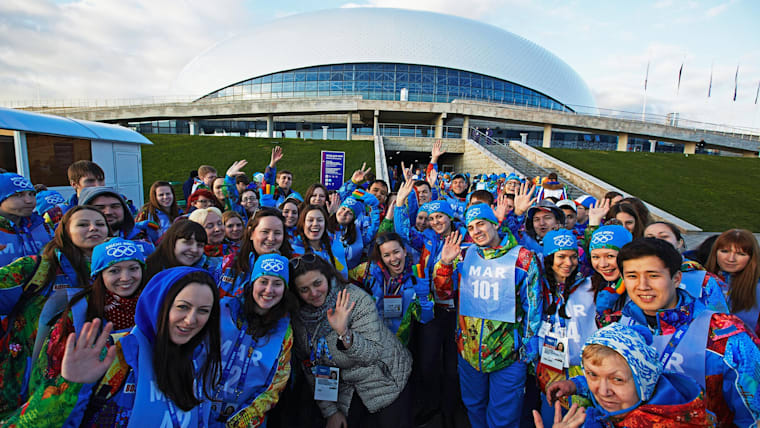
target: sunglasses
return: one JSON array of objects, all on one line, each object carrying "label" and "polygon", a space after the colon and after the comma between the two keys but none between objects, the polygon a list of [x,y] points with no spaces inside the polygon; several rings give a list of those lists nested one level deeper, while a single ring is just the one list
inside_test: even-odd
[{"label": "sunglasses", "polygon": [[306,266],[318,263],[317,262],[319,257],[313,253],[309,253],[304,255],[290,260],[289,263],[290,268],[295,270],[299,268],[302,263]]}]

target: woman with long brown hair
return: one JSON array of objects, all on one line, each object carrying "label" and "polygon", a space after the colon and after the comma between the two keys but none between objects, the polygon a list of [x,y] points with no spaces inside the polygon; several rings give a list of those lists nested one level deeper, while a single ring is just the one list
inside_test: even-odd
[{"label": "woman with long brown hair", "polygon": [[175,219],[182,214],[182,210],[178,207],[174,191],[170,183],[166,181],[156,181],[151,186],[150,191],[149,202],[143,206],[135,221],[138,222],[148,220],[155,222],[159,226],[158,233],[159,238],[167,231]]},{"label": "woman with long brown hair", "polygon": [[64,215],[56,230],[54,237],[44,248],[41,256],[29,256],[20,258],[8,265],[0,268],[0,314],[6,315],[8,328],[3,337],[0,350],[0,413],[11,411],[25,402],[28,397],[23,384],[31,368],[31,358],[37,334],[37,328],[43,308],[54,291],[70,288],[82,289],[90,285],[90,271],[89,262],[93,249],[107,238],[109,230],[105,216],[95,208],[87,206],[74,206]]},{"label": "woman with long brown hair", "polygon": [[725,281],[727,287],[724,291],[730,311],[741,319],[753,331],[760,333],[760,277],[760,249],[756,238],[750,231],[743,229],[732,229],[722,233],[714,243],[706,267],[708,271],[718,275]]}]

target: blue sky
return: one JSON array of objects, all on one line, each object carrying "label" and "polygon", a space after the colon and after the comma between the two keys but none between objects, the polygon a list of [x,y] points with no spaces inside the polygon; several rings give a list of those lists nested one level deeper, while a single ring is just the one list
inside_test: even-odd
[{"label": "blue sky", "polygon": [[[650,66],[647,96],[647,114],[665,114],[675,110],[688,119],[760,129],[760,104],[753,104],[760,77],[760,31],[756,30],[760,14],[760,2],[751,0],[707,1],[673,0],[646,1],[472,0],[412,0],[296,1],[218,0],[213,2],[192,0],[6,0],[0,2],[0,85],[4,88],[0,100],[59,100],[137,98],[153,95],[172,95],[168,88],[183,66],[212,44],[264,22],[297,13],[336,7],[394,7],[433,11],[471,18],[516,33],[548,49],[572,66],[590,86],[600,108],[641,112],[644,100],[643,82],[648,61]],[[738,101],[732,101],[737,63],[739,67]],[[711,67],[713,71],[712,97],[706,98]],[[678,69],[684,64],[680,91],[676,94]]]}]

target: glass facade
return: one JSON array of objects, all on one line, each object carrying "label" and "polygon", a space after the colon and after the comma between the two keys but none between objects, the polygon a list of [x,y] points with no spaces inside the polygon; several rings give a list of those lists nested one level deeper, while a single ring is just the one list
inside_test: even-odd
[{"label": "glass facade", "polygon": [[244,81],[219,90],[203,97],[204,99],[225,98],[247,99],[274,98],[305,98],[327,96],[361,96],[365,99],[380,100],[401,100],[402,90],[406,90],[408,101],[440,102],[447,103],[457,99],[464,99],[526,106],[561,111],[573,111],[570,108],[547,96],[525,87],[499,79],[471,72],[440,67],[387,63],[361,63],[330,65],[304,68],[270,74]]}]

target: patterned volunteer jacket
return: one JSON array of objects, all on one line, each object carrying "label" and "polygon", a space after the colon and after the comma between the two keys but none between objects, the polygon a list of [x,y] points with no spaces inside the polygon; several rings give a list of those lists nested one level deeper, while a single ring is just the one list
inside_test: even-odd
[{"label": "patterned volunteer jacket", "polygon": [[[641,309],[632,302],[627,303],[622,312],[621,325],[636,324],[647,326],[654,334],[654,344],[663,359],[667,359],[665,369],[688,375],[704,388],[707,408],[716,414],[720,426],[729,427],[733,425],[744,427],[755,426],[760,417],[760,364],[760,341],[739,318],[733,315],[711,311],[684,291],[677,289],[679,300],[676,308],[657,311],[651,325]],[[674,336],[683,328],[682,339],[674,340]]]},{"label": "patterned volunteer jacket", "polygon": [[[538,261],[534,253],[522,247],[518,247],[514,237],[510,234],[503,239],[498,247],[492,248],[471,247],[464,251],[465,257],[459,257],[451,266],[439,261],[435,266],[433,281],[438,299],[460,298],[460,304],[456,337],[460,355],[474,368],[485,373],[495,372],[510,365],[518,359],[528,364],[533,364],[538,356],[538,333],[542,320],[542,300]],[[469,272],[467,257],[475,257],[466,253],[473,251],[480,260],[488,261],[506,257],[513,248],[516,252],[514,265],[502,267],[514,270],[514,291],[515,303],[512,316],[514,322],[485,319],[462,314],[461,301],[462,288],[470,285],[461,283],[461,277]],[[489,275],[500,276],[493,269]],[[502,285],[507,282],[494,278]],[[462,284],[458,290],[455,283]],[[488,276],[483,269],[482,276]]]}]

